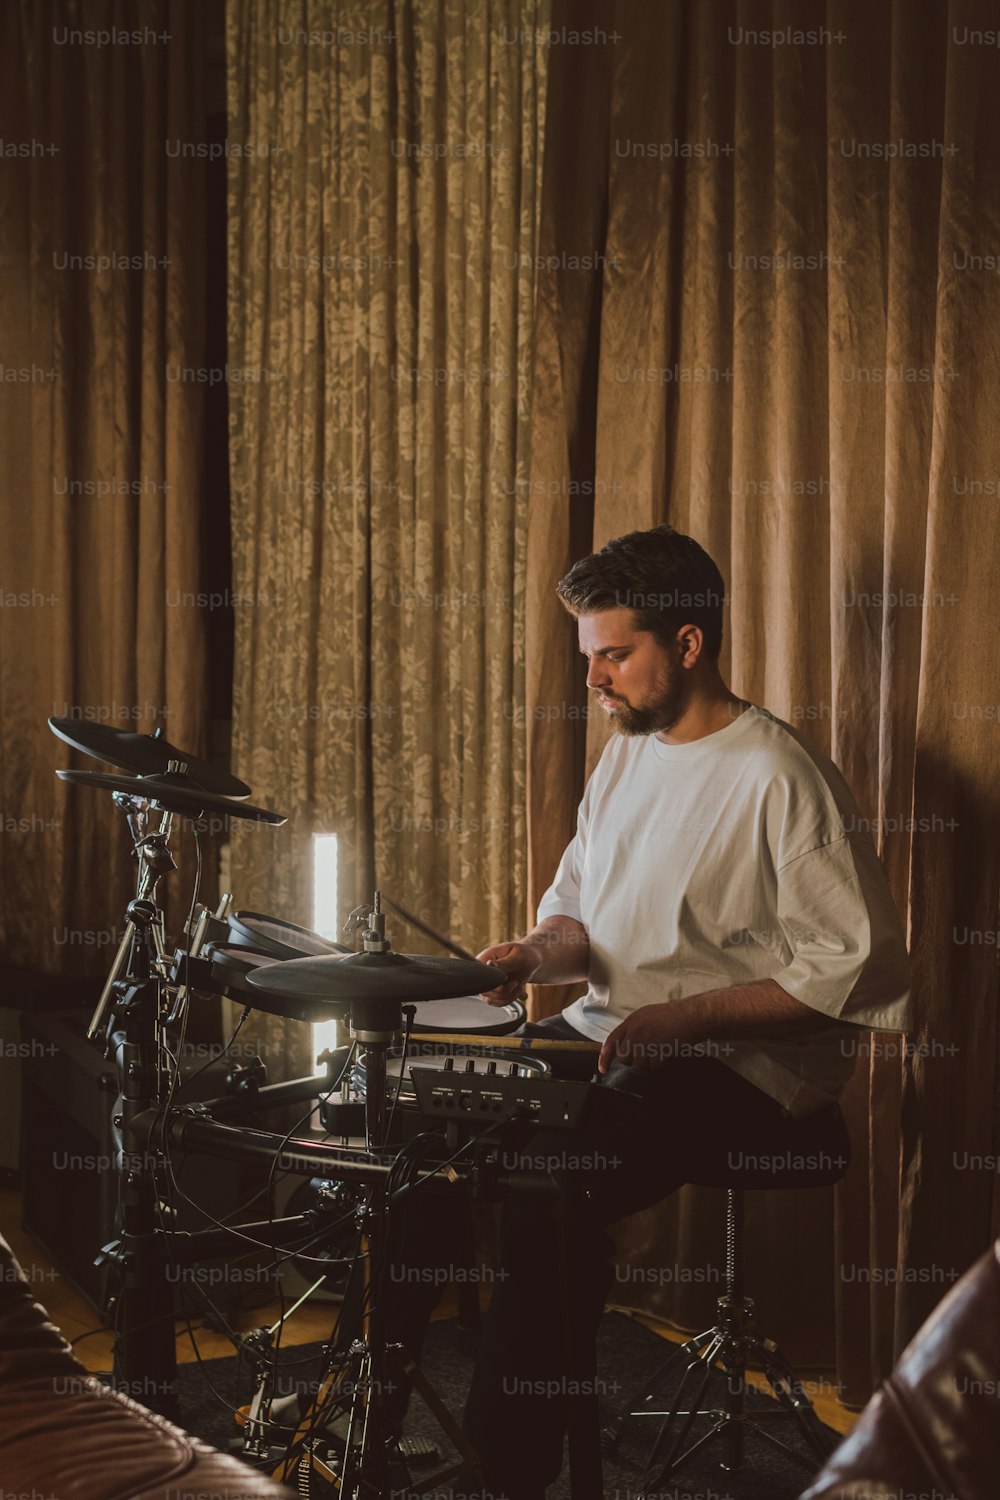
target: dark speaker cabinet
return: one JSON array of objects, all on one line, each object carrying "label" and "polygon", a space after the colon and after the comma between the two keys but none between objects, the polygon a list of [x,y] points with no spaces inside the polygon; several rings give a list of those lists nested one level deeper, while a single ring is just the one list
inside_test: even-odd
[{"label": "dark speaker cabinet", "polygon": [[[23,1226],[49,1254],[103,1318],[117,1274],[110,1266],[93,1264],[100,1250],[118,1235],[117,1180],[112,1120],[117,1093],[115,1070],[97,1045],[83,1039],[90,1015],[77,1013],[23,1014],[21,1082]],[[245,1169],[214,1157],[176,1154],[172,1159],[175,1177],[185,1197],[174,1195],[175,1229],[194,1231],[213,1226],[192,1204],[203,1206],[214,1219],[239,1221],[239,1208],[254,1193],[254,1182]],[[182,1082],[174,1103],[190,1103],[224,1094],[227,1060],[196,1055],[182,1066]],[[205,1262],[188,1280],[200,1280],[220,1308],[236,1300],[242,1283],[227,1276],[224,1261]],[[182,1281],[178,1279],[177,1308],[205,1315],[196,1291],[182,1297]],[[234,1242],[234,1257],[247,1248]]]}]

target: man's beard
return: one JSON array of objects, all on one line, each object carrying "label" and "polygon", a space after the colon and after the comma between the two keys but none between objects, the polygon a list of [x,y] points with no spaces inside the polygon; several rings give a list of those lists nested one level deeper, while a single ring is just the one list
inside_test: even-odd
[{"label": "man's beard", "polygon": [[609,720],[614,731],[624,736],[644,736],[672,729],[681,718],[687,706],[688,695],[684,690],[683,672],[668,674],[650,700],[641,706],[634,706],[611,694],[601,694],[612,703],[612,709],[607,710]]}]

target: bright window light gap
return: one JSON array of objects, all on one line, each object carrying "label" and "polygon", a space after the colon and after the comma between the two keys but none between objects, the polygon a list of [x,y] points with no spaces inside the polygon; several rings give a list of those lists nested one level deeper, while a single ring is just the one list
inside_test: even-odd
[{"label": "bright window light gap", "polygon": [[[313,905],[312,930],[333,941],[339,941],[338,922],[338,836],[332,832],[313,835]],[[325,1049],[336,1045],[336,1021],[317,1023],[313,1027],[313,1064]]]}]

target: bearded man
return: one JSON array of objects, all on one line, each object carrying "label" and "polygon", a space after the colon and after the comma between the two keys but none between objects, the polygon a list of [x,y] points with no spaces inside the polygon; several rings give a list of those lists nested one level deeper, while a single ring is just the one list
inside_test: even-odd
[{"label": "bearded man", "polygon": [[525,1028],[530,1036],[599,1043],[602,1086],[636,1096],[628,1120],[571,1147],[564,1133],[535,1136],[524,1161],[549,1160],[556,1189],[547,1199],[513,1199],[505,1206],[498,1278],[484,1328],[465,1424],[494,1487],[512,1500],[538,1500],[559,1471],[573,1401],[592,1395],[566,1374],[567,1308],[584,1369],[612,1278],[609,1226],[693,1181],[722,1181],[743,1159],[774,1163],[775,1184],[792,1182],[781,1163],[828,1154],[844,1170],[848,1148],[837,1100],[853,1070],[863,1029],[906,1031],[910,1021],[909,969],[903,932],[873,845],[847,784],[833,763],[796,730],[731,691],[719,673],[724,587],[718,568],[697,542],[665,525],[619,538],[575,565],[557,587],[564,606],[576,617],[589,688],[616,730],[586,786],[575,829],[528,935],[489,946],[477,956],[505,971],[509,981],[485,998],[504,1005],[525,984],[587,983],[586,993],[559,1015]]}]

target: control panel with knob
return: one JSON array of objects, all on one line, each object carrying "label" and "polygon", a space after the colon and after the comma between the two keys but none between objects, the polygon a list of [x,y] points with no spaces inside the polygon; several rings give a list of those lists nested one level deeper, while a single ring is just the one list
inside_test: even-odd
[{"label": "control panel with knob", "polygon": [[483,1122],[520,1121],[546,1128],[575,1129],[593,1122],[614,1123],[629,1118],[639,1105],[638,1096],[593,1083],[556,1079],[548,1074],[519,1075],[518,1063],[511,1063],[506,1073],[500,1074],[491,1060],[486,1072],[467,1071],[444,1082],[441,1068],[421,1068],[416,1061],[410,1071],[419,1109],[424,1115],[448,1118],[478,1119]]}]

